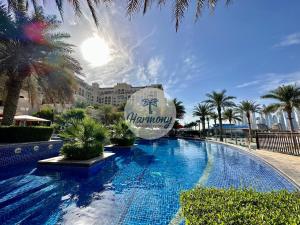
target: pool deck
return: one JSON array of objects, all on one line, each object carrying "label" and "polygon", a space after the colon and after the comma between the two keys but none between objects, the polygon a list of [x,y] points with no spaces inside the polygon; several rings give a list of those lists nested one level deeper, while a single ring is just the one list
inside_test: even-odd
[{"label": "pool deck", "polygon": [[300,191],[300,157],[291,155],[274,152],[265,150],[260,150],[262,149],[256,150],[250,149],[232,144],[222,142],[213,140],[206,140],[209,142],[217,143],[226,145],[234,147],[247,152],[256,156],[262,159],[276,169],[281,173],[292,181],[298,188]]}]

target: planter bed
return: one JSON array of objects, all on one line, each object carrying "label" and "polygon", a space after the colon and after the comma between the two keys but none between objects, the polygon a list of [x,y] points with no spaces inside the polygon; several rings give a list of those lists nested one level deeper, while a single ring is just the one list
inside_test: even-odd
[{"label": "planter bed", "polygon": [[131,146],[124,146],[112,145],[108,145],[103,148],[107,151],[109,151],[114,152],[129,151],[133,148],[134,148],[136,144],[135,144]]},{"label": "planter bed", "polygon": [[103,168],[111,163],[112,163],[112,159],[114,158],[115,153],[109,152],[104,152],[103,155],[98,157],[86,160],[69,160],[64,158],[64,156],[59,156],[42,160],[38,161],[38,167],[41,169],[51,170],[63,172],[70,172],[78,174],[86,175],[90,175],[95,173],[97,172],[102,168]]}]

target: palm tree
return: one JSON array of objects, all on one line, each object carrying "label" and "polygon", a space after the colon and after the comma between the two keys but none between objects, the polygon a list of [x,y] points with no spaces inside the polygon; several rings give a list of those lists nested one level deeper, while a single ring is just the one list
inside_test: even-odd
[{"label": "palm tree", "polygon": [[[144,15],[149,9],[154,2],[153,0],[128,0],[126,5],[127,13],[130,16],[142,10]],[[176,0],[172,12],[173,16],[175,20],[175,27],[177,31],[182,20],[187,10],[192,2],[187,0]],[[195,13],[195,18],[196,20],[201,16],[203,9],[208,7],[211,11],[216,7],[217,1],[215,0],[196,0]],[[115,1],[111,0],[85,0],[86,3],[97,26],[99,22],[96,12],[96,6],[102,3],[106,4]],[[81,2],[77,0],[68,0],[67,2],[72,5],[77,16],[82,16],[81,6]],[[60,13],[63,19],[63,6],[64,0],[55,0],[56,5]],[[22,0],[26,4],[31,3],[34,9],[38,9],[39,5],[37,0]],[[166,0],[155,0],[158,7],[166,6]],[[12,7],[21,0],[7,0],[7,3]],[[232,0],[224,0],[227,6]]]},{"label": "palm tree", "polygon": [[223,141],[223,135],[222,116],[222,109],[224,109],[227,107],[231,107],[235,106],[235,104],[232,100],[236,98],[233,96],[227,96],[226,94],[226,90],[224,90],[220,92],[213,91],[213,92],[206,95],[208,98],[205,102],[209,104],[214,108],[217,110],[219,123],[220,131],[220,141]]},{"label": "palm tree", "polygon": [[[193,112],[193,116],[197,116],[199,117],[202,124],[202,128],[203,132],[205,130],[205,126],[206,118],[210,115],[211,111],[211,107],[210,105],[206,103],[207,104],[199,104],[196,106],[195,107]],[[200,131],[200,127],[199,125],[199,129]]]},{"label": "palm tree", "polygon": [[229,108],[225,110],[223,114],[223,119],[228,120],[230,125],[230,130],[231,138],[232,140],[232,130],[231,126],[232,122],[241,121],[241,118],[238,112],[232,109],[233,108]]},{"label": "palm tree", "polygon": [[[266,121],[267,121],[267,119],[270,114],[275,112],[277,110],[271,105],[267,106],[263,105],[260,111],[260,113],[264,115]],[[268,126],[270,125],[266,122],[266,125]]]},{"label": "palm tree", "polygon": [[218,114],[216,114],[216,113],[212,111],[210,115],[210,118],[213,119],[214,123],[215,126],[217,124]]},{"label": "palm tree", "polygon": [[292,121],[292,115],[293,109],[300,109],[300,87],[299,87],[295,85],[283,85],[274,90],[271,91],[267,94],[262,96],[262,98],[269,99],[273,99],[278,101],[278,103],[275,103],[270,105],[271,109],[276,111],[278,110],[282,110],[286,112],[287,114],[290,126],[290,131],[292,132],[294,131],[294,127]]},{"label": "palm tree", "polygon": [[249,130],[249,135],[248,140],[249,138],[249,144],[252,140],[252,136],[251,119],[251,114],[260,111],[260,106],[253,101],[247,100],[243,101],[241,101],[237,108],[240,112],[245,114],[248,122]]},{"label": "palm tree", "polygon": [[182,101],[178,101],[175,97],[175,99],[173,99],[173,102],[175,106],[176,112],[176,119],[183,119],[185,112],[186,114],[185,108]]},{"label": "palm tree", "polygon": [[208,130],[210,126],[210,114],[206,117],[207,124]]},{"label": "palm tree", "polygon": [[[6,96],[4,105],[2,125],[11,125],[15,115],[21,90],[25,85],[25,81],[30,81],[29,83],[34,86],[39,85],[40,89],[46,90],[44,97],[46,101],[57,101],[66,100],[64,96],[72,97],[75,84],[74,77],[74,73],[80,73],[81,68],[79,64],[71,55],[73,46],[64,42],[64,39],[70,36],[64,33],[53,33],[53,30],[57,28],[59,23],[52,18],[45,18],[41,11],[32,16],[27,16],[24,6],[21,4],[14,6],[15,13],[8,13],[8,9],[1,4],[0,9],[0,75],[6,77]],[[29,85],[31,91],[33,87]]]},{"label": "palm tree", "polygon": [[191,122],[190,125],[192,129],[193,127],[196,128],[197,124],[197,122]]}]

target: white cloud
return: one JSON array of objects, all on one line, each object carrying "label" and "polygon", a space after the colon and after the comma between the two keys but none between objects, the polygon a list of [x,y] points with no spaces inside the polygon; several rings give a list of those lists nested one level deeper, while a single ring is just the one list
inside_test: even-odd
[{"label": "white cloud", "polygon": [[293,45],[299,45],[300,43],[300,32],[296,33],[295,33],[288,35],[282,39],[279,43],[274,46],[276,47],[285,47]]},{"label": "white cloud", "polygon": [[256,91],[257,89],[259,93],[264,93],[271,90],[275,89],[280,86],[282,85],[295,84],[300,84],[300,71],[294,71],[296,72],[286,73],[281,73],[283,74],[277,73],[269,73],[260,75],[260,79],[259,79],[252,81],[243,83],[236,86],[238,88],[243,88],[253,86],[255,85]]},{"label": "white cloud", "polygon": [[274,89],[281,85],[296,84],[294,83],[299,84],[300,82],[300,71],[296,71],[294,72],[282,74],[276,73],[270,73],[263,75],[263,79],[260,82],[260,91],[263,92],[269,91]]},{"label": "white cloud", "polygon": [[127,80],[127,82],[132,83],[143,85],[153,83],[158,83],[160,80],[161,76],[164,72],[164,68],[163,61],[162,57],[156,56],[154,56],[149,59],[148,63],[144,66],[138,65],[136,69],[132,71],[130,80]]},{"label": "white cloud", "polygon": [[242,88],[254,85],[260,82],[260,80],[255,80],[253,81],[247,82],[240,84],[235,87],[239,88]]},{"label": "white cloud", "polygon": [[159,75],[158,74],[162,66],[162,58],[158,57],[154,57],[150,59],[148,65],[148,69],[149,75],[152,77],[150,78],[154,78]]}]

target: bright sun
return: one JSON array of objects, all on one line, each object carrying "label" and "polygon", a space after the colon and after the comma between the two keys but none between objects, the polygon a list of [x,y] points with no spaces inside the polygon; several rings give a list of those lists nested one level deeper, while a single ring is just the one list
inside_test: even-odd
[{"label": "bright sun", "polygon": [[92,66],[101,66],[107,63],[111,60],[111,50],[107,44],[103,39],[96,35],[92,37],[87,39],[82,43],[81,48],[81,52],[85,60],[89,62]]}]

